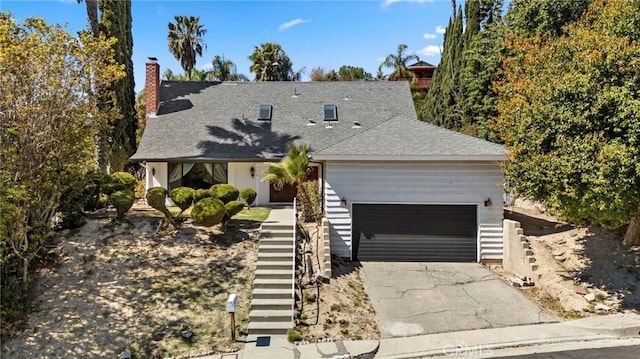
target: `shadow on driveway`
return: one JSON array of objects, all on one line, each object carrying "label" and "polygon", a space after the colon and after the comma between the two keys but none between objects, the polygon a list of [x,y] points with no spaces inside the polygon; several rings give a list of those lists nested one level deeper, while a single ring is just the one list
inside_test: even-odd
[{"label": "shadow on driveway", "polygon": [[373,303],[381,336],[385,338],[499,327],[542,323],[557,322],[554,318],[481,265],[476,263],[416,263],[394,262],[361,262],[365,288]]}]

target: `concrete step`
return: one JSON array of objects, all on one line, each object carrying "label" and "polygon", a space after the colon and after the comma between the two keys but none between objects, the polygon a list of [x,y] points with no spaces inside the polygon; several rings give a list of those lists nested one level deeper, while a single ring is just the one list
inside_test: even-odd
[{"label": "concrete step", "polygon": [[281,230],[293,230],[293,223],[289,224],[290,223],[273,223],[263,222],[261,226],[261,233],[262,231]]},{"label": "concrete step", "polygon": [[261,278],[255,279],[253,284],[254,288],[277,289],[283,289],[292,288],[293,281],[290,277],[286,279],[265,279]]},{"label": "concrete step", "polygon": [[250,322],[279,322],[292,323],[292,310],[290,309],[288,310],[252,310],[249,315]]},{"label": "concrete step", "polygon": [[263,228],[261,232],[261,238],[288,238],[292,240],[293,240],[294,234],[293,228],[285,229],[270,229],[266,230]]},{"label": "concrete step", "polygon": [[261,245],[259,247],[259,253],[289,253],[289,252],[293,253],[293,243],[289,245],[273,245],[269,244]]},{"label": "concrete step", "polygon": [[258,253],[258,261],[293,261],[294,257],[293,250],[292,248],[292,251],[287,253],[270,253],[268,252]]},{"label": "concrete step", "polygon": [[253,299],[251,302],[251,310],[292,310],[292,300],[290,299],[285,300],[281,299]]},{"label": "concrete step", "polygon": [[253,299],[292,299],[293,294],[291,288],[285,289],[273,289],[255,288],[253,291]]},{"label": "concrete step", "polygon": [[255,279],[292,279],[293,277],[293,269],[291,268],[283,270],[261,269],[257,269],[255,272]]},{"label": "concrete step", "polygon": [[281,237],[282,238],[277,237],[275,238],[261,238],[260,241],[260,245],[288,245],[293,246],[294,244],[293,237],[289,238]]},{"label": "concrete step", "polygon": [[258,261],[256,264],[256,269],[271,269],[275,270],[280,269],[285,270],[293,267],[293,262],[291,261]]},{"label": "concrete step", "polygon": [[288,329],[292,328],[293,326],[291,322],[285,323],[277,322],[273,323],[263,322],[250,322],[248,327],[249,335],[282,335],[286,334]]}]

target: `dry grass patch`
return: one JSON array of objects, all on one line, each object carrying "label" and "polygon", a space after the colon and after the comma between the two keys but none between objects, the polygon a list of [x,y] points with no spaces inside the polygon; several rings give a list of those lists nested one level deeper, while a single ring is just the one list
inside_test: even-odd
[{"label": "dry grass patch", "polygon": [[108,228],[106,219],[93,219],[82,229],[75,231],[62,231],[55,237],[52,251],[56,256],[53,262],[38,271],[32,298],[40,309],[27,318],[23,332],[2,345],[3,357],[28,358],[78,357],[89,358],[117,357],[123,350],[129,350],[137,358],[157,358],[197,353],[224,352],[240,349],[240,344],[230,342],[228,315],[223,308],[229,293],[237,293],[240,299],[236,319],[239,333],[246,333],[251,292],[257,254],[259,221],[232,220],[224,234],[218,230],[194,226],[187,221],[180,230],[155,234],[161,219],[151,213],[142,211],[129,216],[130,223],[112,230]]}]

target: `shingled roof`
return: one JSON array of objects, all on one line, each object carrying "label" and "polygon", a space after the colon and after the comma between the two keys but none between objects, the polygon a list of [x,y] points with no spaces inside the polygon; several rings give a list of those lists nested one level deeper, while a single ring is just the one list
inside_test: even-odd
[{"label": "shingled roof", "polygon": [[[251,160],[279,160],[291,144],[310,143],[310,154],[316,159],[387,159],[392,160],[429,159],[506,160],[504,147],[440,128],[417,120],[408,82],[376,81],[329,82],[257,82],[235,83],[192,82],[164,82],[160,87],[160,105],[156,117],[149,118],[139,148],[131,160],[144,161],[193,161],[216,160],[232,161]],[[337,109],[337,121],[324,121],[323,104],[334,104]],[[272,105],[271,120],[258,120],[258,108],[260,104]]]}]

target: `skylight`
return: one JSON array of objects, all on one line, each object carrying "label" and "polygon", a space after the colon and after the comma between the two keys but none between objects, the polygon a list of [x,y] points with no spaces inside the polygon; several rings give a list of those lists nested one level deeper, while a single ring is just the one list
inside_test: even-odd
[{"label": "skylight", "polygon": [[323,106],[324,117],[324,121],[336,121],[338,120],[337,113],[337,109],[335,105],[331,104],[326,104],[324,105]]},{"label": "skylight", "polygon": [[272,106],[267,104],[260,104],[258,107],[258,120],[263,120],[270,121],[272,116]]}]

